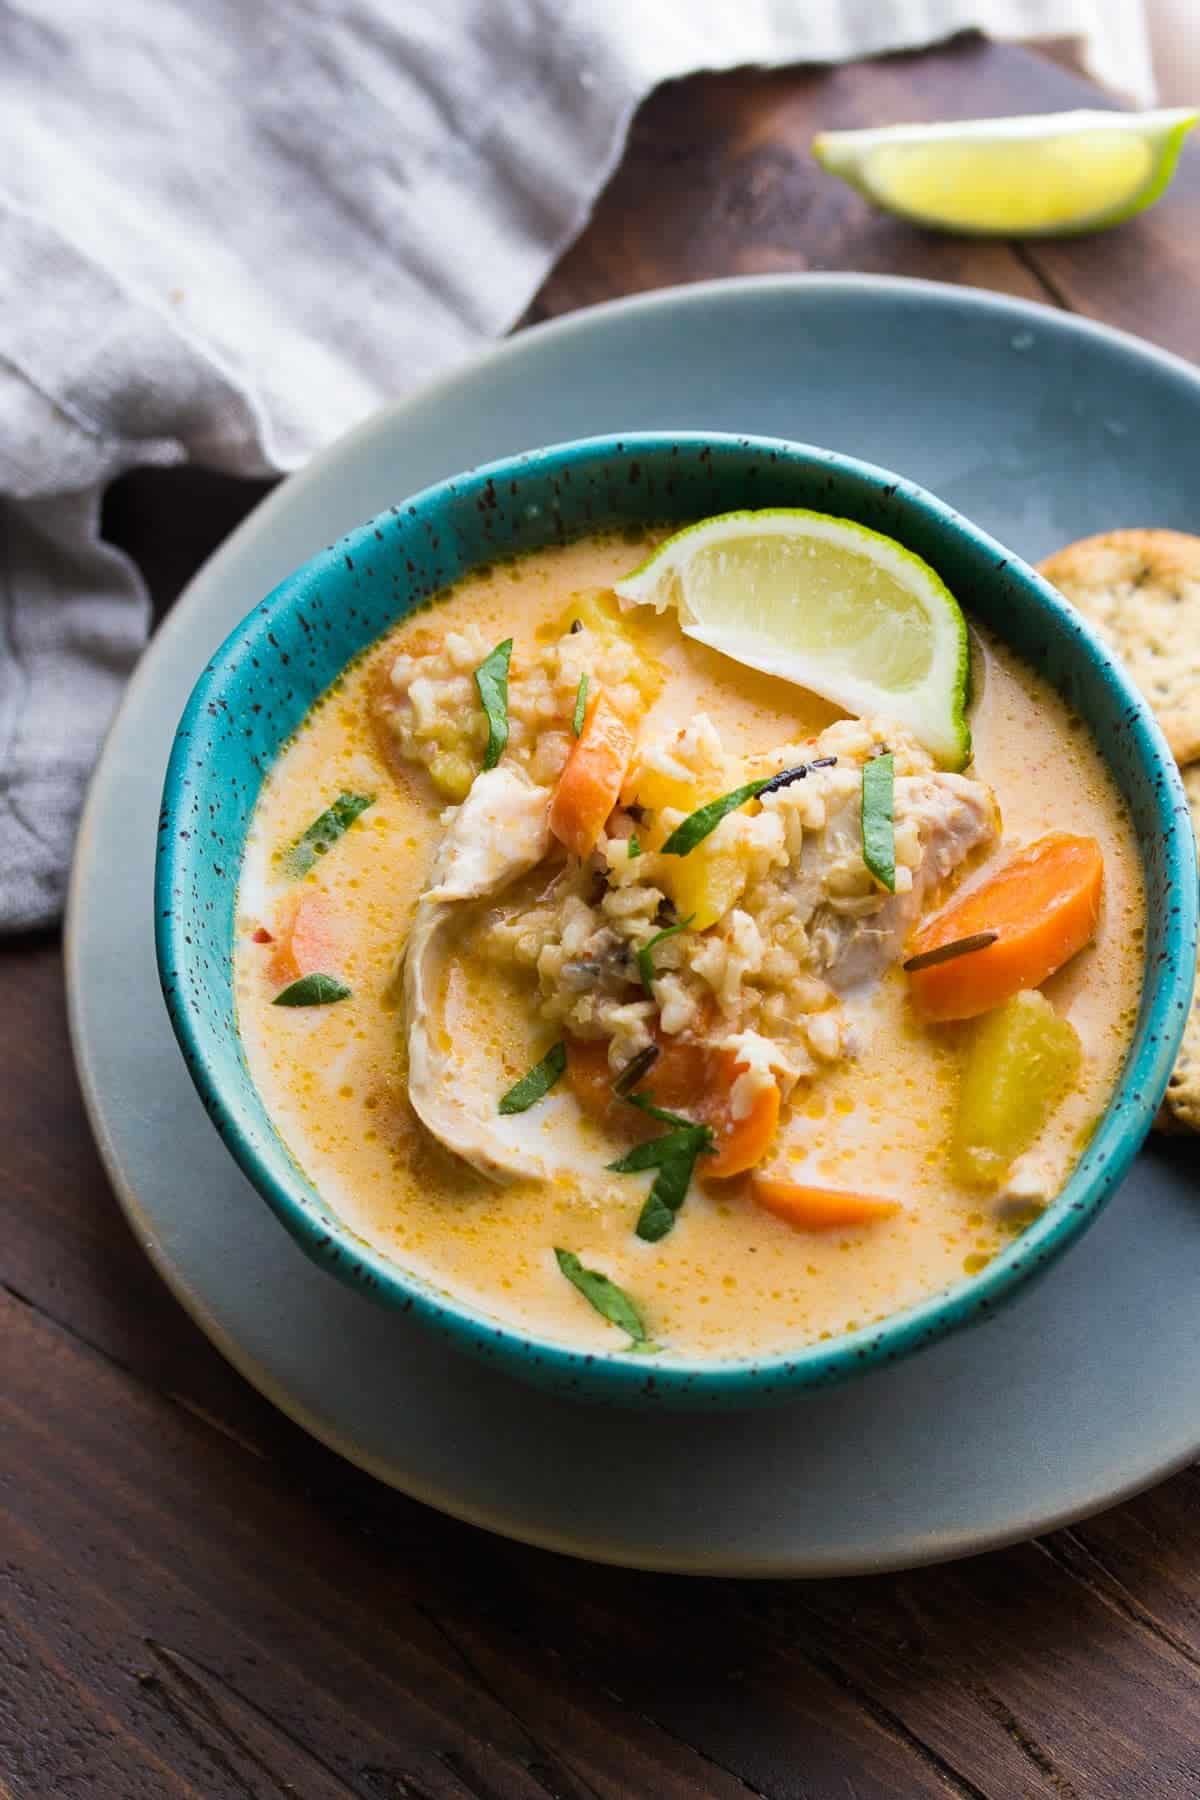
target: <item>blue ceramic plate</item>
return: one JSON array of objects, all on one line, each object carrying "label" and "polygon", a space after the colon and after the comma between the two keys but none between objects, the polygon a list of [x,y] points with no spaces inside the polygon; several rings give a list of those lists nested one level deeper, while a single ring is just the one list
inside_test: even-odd
[{"label": "blue ceramic plate", "polygon": [[[758,1411],[718,1414],[582,1407],[455,1353],[438,1334],[328,1278],[284,1232],[214,1132],[179,1056],[158,988],[151,904],[156,817],[173,733],[198,672],[247,609],[298,565],[403,493],[534,444],[637,428],[716,428],[811,440],[906,471],[1032,562],[1071,538],[1118,523],[1197,528],[1195,468],[1179,447],[1200,441],[1200,375],[1177,359],[1058,311],[961,289],[875,277],[805,275],[703,285],[597,309],[524,334],[409,402],[382,413],[278,489],[201,572],[160,630],[130,688],[94,779],[76,859],[66,939],[75,1056],[99,1146],[133,1231],[182,1303],[241,1373],[306,1429],[383,1480],[458,1517],[552,1549],[627,1565],[726,1575],[833,1575],[892,1568],[975,1552],[1064,1524],[1121,1499],[1200,1455],[1200,1222],[1196,1144],[1151,1138],[1091,1231],[985,1327],[953,1334],[919,1355]],[[629,1470],[655,1504],[629,1506]]]},{"label": "blue ceramic plate", "polygon": [[[766,439],[633,433],[622,439],[590,439],[493,464],[405,499],[312,559],[248,615],[205,669],[184,713],[166,776],[155,893],[158,957],[168,1011],[205,1105],[239,1163],[305,1250],[338,1277],[446,1332],[459,1345],[542,1383],[590,1397],[732,1405],[779,1395],[885,1363],[981,1318],[1070,1244],[1095,1216],[1132,1160],[1165,1090],[1190,1001],[1195,957],[1196,891],[1194,836],[1178,773],[1146,705],[1077,616],[1029,567],[932,497],[886,470],[832,453]],[[461,1304],[364,1243],[332,1213],[277,1137],[245,1065],[236,1023],[232,977],[235,900],[244,843],[262,778],[312,705],[348,662],[405,613],[483,561],[631,520],[690,520],[754,505],[816,507],[887,533],[926,559],[968,607],[1054,685],[1089,726],[1117,779],[1136,826],[1147,892],[1146,979],[1130,1053],[1106,1113],[1063,1192],[1045,1214],[981,1273],[878,1325],[774,1359],[721,1361],[578,1352],[521,1333]]]}]

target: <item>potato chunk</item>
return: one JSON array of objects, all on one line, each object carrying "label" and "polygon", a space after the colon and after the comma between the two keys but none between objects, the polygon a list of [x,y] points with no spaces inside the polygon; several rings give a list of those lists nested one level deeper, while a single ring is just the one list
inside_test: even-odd
[{"label": "potato chunk", "polygon": [[975,1029],[963,1071],[951,1150],[956,1175],[971,1184],[992,1186],[1003,1180],[1015,1159],[1031,1145],[1078,1077],[1082,1055],[1078,1033],[1039,991],[1022,991],[985,1017]]},{"label": "potato chunk", "polygon": [[685,857],[662,859],[657,879],[670,898],[679,917],[690,919],[695,931],[705,931],[718,922],[739,901],[747,883],[749,866],[737,850],[719,847],[709,841],[701,844]]}]

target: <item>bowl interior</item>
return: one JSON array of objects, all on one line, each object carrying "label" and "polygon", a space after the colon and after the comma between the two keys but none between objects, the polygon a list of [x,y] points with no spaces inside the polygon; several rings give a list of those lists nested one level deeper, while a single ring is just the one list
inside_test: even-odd
[{"label": "bowl interior", "polygon": [[[1178,775],[1147,709],[1083,624],[1031,570],[920,489],[882,470],[832,453],[765,440],[641,434],[544,450],[440,485],[381,515],[306,564],[249,614],[204,670],[179,728],[167,775],[159,838],[155,923],[160,973],[173,1024],[204,1103],[240,1163],[305,1249],[336,1272],[406,1309],[415,1308],[458,1343],[543,1381],[592,1393],[745,1403],[898,1356],[982,1314],[1065,1247],[1099,1208],[1136,1150],[1170,1072],[1190,997],[1196,926],[1195,850]],[[929,561],[973,616],[1006,641],[1088,722],[1128,804],[1138,835],[1147,894],[1146,975],[1133,1043],[1117,1093],[1067,1187],[1052,1208],[983,1273],[870,1329],[771,1363],[694,1363],[585,1355],[527,1339],[440,1294],[360,1241],[330,1212],[276,1135],[246,1068],[236,1025],[232,979],[233,922],[243,843],[263,777],[312,704],[349,662],[399,619],[479,563],[624,523],[691,520],[727,509],[801,505],[846,516],[893,536]]]}]

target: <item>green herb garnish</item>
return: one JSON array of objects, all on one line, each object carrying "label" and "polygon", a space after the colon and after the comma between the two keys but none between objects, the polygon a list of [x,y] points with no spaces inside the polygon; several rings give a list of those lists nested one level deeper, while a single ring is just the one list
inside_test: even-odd
[{"label": "green herb garnish", "polygon": [[560,1041],[552,1046],[545,1056],[502,1096],[498,1104],[498,1112],[504,1116],[522,1113],[544,1098],[566,1070],[566,1045]]},{"label": "green herb garnish", "polygon": [[508,710],[508,679],[513,640],[508,638],[496,646],[474,672],[474,677],[488,725],[488,740],[482,767],[489,771],[497,765],[507,743],[509,733]]},{"label": "green herb garnish", "polygon": [[629,859],[636,858],[642,854],[640,843],[635,832],[628,838],[628,855]]},{"label": "green herb garnish", "polygon": [[768,777],[747,784],[707,803],[686,817],[671,833],[661,847],[661,854],[684,856],[688,854],[712,832],[725,816],[758,796],[766,785]]},{"label": "green herb garnish", "polygon": [[863,769],[861,819],[863,859],[871,874],[890,892],[895,892],[894,789],[894,758],[890,752],[878,756],[867,762]]},{"label": "green herb garnish", "polygon": [[769,791],[778,791],[806,777],[810,770],[836,766],[837,756],[815,759],[811,764],[801,764],[747,784],[707,803],[686,817],[669,836],[659,853],[685,856],[708,836],[728,813]]},{"label": "green herb garnish", "polygon": [[554,1252],[560,1271],[602,1317],[628,1334],[634,1348],[644,1351],[652,1350],[654,1346],[648,1336],[640,1313],[636,1305],[624,1290],[602,1273],[585,1268],[574,1253],[556,1247]]},{"label": "green herb garnish", "polygon": [[295,981],[275,997],[272,1004],[293,1007],[329,1005],[351,996],[351,990],[336,978],[322,973],[310,973]]},{"label": "green herb garnish", "polygon": [[572,721],[572,726],[574,737],[579,738],[582,732],[586,715],[586,708],[589,683],[589,676],[585,671],[579,679]]},{"label": "green herb garnish", "polygon": [[662,1123],[682,1129],[698,1129],[709,1130],[706,1126],[698,1126],[696,1121],[679,1114],[663,1109],[653,1102],[653,1090],[644,1090],[624,1095],[628,1102]]},{"label": "green herb garnish", "polygon": [[[698,1157],[713,1150],[712,1132],[709,1127],[679,1120],[675,1127],[657,1138],[636,1146],[608,1168],[617,1173],[633,1173],[655,1169],[655,1178],[635,1226],[637,1236],[648,1242],[657,1242],[673,1228],[676,1216],[686,1197]],[[675,1115],[664,1113],[636,1097],[631,1097],[655,1117],[674,1120]]]},{"label": "green herb garnish", "polygon": [[287,852],[284,858],[284,871],[293,878],[302,878],[374,801],[375,795],[343,793],[319,815]]},{"label": "green herb garnish", "polygon": [[694,913],[686,918],[660,931],[649,939],[636,953],[636,958],[643,985],[647,993],[652,994],[655,971],[651,951],[661,943],[687,928],[695,917]]},{"label": "green herb garnish", "polygon": [[624,1097],[633,1105],[660,1122],[679,1128],[699,1128],[696,1121],[660,1107],[654,1103],[652,1089],[631,1093]]}]

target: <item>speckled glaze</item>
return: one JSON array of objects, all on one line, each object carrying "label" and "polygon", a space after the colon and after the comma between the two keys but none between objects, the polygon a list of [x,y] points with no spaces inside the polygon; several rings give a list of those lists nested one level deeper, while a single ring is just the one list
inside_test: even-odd
[{"label": "speckled glaze", "polygon": [[[990,1313],[1073,1242],[1097,1214],[1129,1165],[1163,1094],[1186,1018],[1195,967],[1197,892],[1195,841],[1178,773],[1147,707],[1084,624],[1032,570],[927,492],[877,467],[834,453],[768,439],[645,433],[551,447],[441,483],[392,508],[295,571],[237,627],[202,673],[179,725],[165,782],[156,869],[156,941],[160,978],[173,1026],[205,1108],[244,1171],[313,1261],[390,1306],[412,1313],[460,1347],[544,1385],[593,1398],[703,1406],[743,1406],[890,1362]],[[696,519],[721,510],[803,505],[851,518],[896,538],[931,563],[968,609],[1048,679],[1087,722],[1127,801],[1137,832],[1148,896],[1145,983],[1134,1037],[1119,1087],[1070,1182],[1052,1208],[980,1274],[870,1328],[780,1359],[716,1364],[573,1352],[500,1326],[408,1273],[354,1236],[327,1208],[274,1131],[245,1065],[236,1025],[232,980],[232,930],[242,848],[263,776],[313,703],[349,660],[413,608],[480,562],[626,521]]]}]

